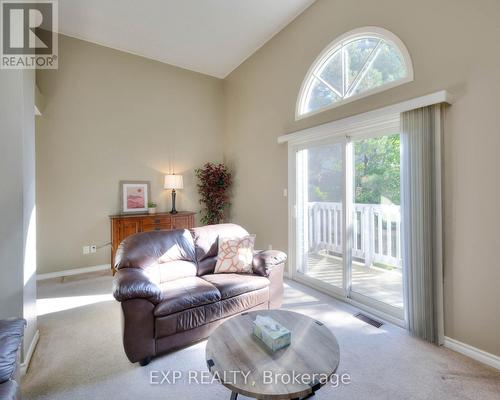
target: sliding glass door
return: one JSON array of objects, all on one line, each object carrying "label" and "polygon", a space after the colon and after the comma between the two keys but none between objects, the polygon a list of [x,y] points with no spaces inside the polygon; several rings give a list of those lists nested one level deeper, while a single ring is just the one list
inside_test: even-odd
[{"label": "sliding glass door", "polygon": [[400,145],[399,134],[368,137],[325,141],[303,145],[297,148],[295,154],[296,215],[295,222],[296,265],[295,278],[318,288],[330,291],[399,319],[403,319],[403,296],[401,252],[400,171]]},{"label": "sliding glass door", "polygon": [[352,229],[353,227],[353,256],[351,277],[351,297],[363,301],[363,297],[356,297],[357,294],[378,303],[389,313],[402,316],[403,304],[403,290],[401,248],[400,173],[400,138],[398,134],[352,141],[354,177]]},{"label": "sliding glass door", "polygon": [[297,261],[297,272],[304,277],[332,287],[340,293],[345,290],[345,272],[343,254],[343,242],[342,238],[344,234],[343,210],[344,186],[344,143],[338,143],[334,142],[305,147],[297,151],[296,155],[297,175]]}]

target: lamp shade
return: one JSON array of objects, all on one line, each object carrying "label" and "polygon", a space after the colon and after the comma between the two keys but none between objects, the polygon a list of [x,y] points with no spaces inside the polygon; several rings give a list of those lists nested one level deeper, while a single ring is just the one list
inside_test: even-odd
[{"label": "lamp shade", "polygon": [[182,175],[170,174],[169,175],[165,175],[164,184],[164,189],[183,189],[183,179]]}]

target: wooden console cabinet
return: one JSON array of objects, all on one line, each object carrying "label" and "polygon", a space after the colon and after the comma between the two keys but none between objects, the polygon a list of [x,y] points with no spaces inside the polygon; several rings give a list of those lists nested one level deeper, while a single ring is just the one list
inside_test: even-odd
[{"label": "wooden console cabinet", "polygon": [[195,212],[179,212],[176,214],[165,213],[147,214],[140,214],[118,215],[110,216],[111,226],[111,263],[113,274],[115,273],[114,264],[116,250],[121,242],[127,237],[140,232],[159,230],[188,229],[194,227],[194,218]]}]

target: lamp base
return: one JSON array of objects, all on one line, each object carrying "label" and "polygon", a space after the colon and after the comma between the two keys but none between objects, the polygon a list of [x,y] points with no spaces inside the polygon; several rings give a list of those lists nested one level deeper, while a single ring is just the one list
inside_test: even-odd
[{"label": "lamp base", "polygon": [[179,212],[176,209],[176,204],[175,206],[176,200],[176,193],[174,188],[172,191],[172,208],[170,212],[170,214],[176,214]]}]

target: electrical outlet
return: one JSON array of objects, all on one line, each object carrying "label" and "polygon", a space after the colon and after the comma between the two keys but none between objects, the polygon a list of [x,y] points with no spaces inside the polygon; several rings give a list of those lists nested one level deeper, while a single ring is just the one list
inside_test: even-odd
[{"label": "electrical outlet", "polygon": [[268,246],[268,250],[273,250],[273,248],[272,244],[269,244]]},{"label": "electrical outlet", "polygon": [[90,252],[90,247],[88,246],[83,246],[83,253],[84,255],[88,255]]},{"label": "electrical outlet", "polygon": [[97,246],[95,245],[91,245],[90,248],[90,253],[96,253],[97,249]]}]

